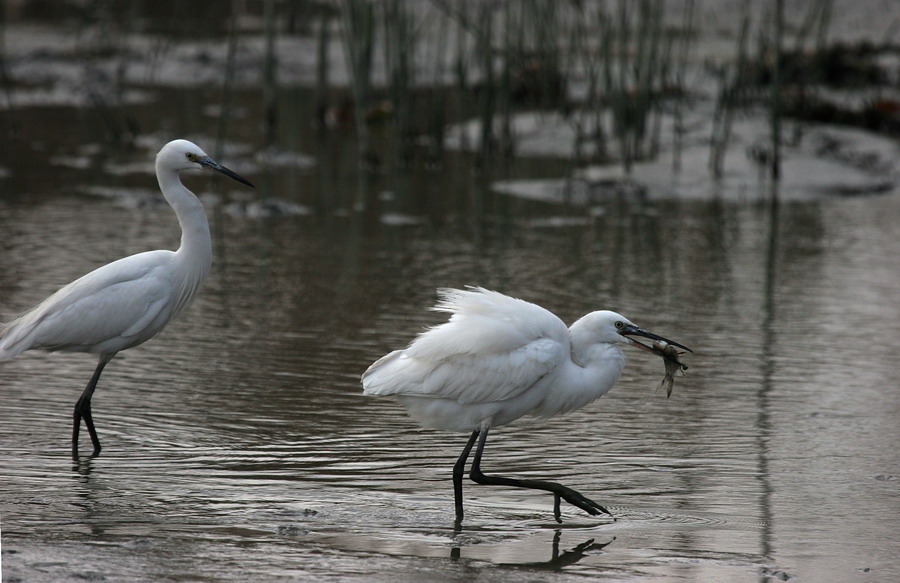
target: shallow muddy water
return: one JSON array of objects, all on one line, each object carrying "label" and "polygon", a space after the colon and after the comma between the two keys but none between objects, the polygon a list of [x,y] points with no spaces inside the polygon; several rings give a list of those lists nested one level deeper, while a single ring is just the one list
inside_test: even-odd
[{"label": "shallow muddy water", "polygon": [[[879,582],[900,580],[900,451],[900,371],[895,362],[900,342],[900,246],[895,235],[900,206],[896,169],[877,176],[876,197],[835,189],[803,190],[804,174],[785,177],[790,186],[773,205],[766,188],[695,186],[682,197],[655,173],[649,198],[613,190],[575,201],[540,194],[572,168],[564,158],[517,158],[503,167],[477,170],[472,153],[448,151],[439,167],[427,166],[419,153],[408,171],[393,170],[391,155],[368,182],[359,178],[353,135],[345,130],[311,131],[313,91],[292,86],[278,89],[280,134],[273,150],[260,146],[260,92],[243,86],[228,96],[234,106],[219,161],[256,182],[256,190],[194,174],[184,180],[205,202],[214,238],[214,267],[195,303],[157,338],[117,356],[105,370],[92,404],[104,452],[72,461],[69,451],[72,407],[94,367],[90,355],[29,353],[0,364],[0,535],[3,581],[387,581],[416,582],[718,581]],[[164,82],[131,82],[134,100],[108,107],[64,99],[82,94],[78,83],[45,94],[28,85],[0,110],[0,236],[0,317],[23,311],[78,275],[126,254],[178,245],[177,222],[158,194],[151,158],[164,141],[182,135],[215,152],[220,87],[171,83],[166,76],[218,58],[168,59],[183,46],[175,39],[154,64]],[[550,495],[465,483],[466,521],[454,529],[451,469],[468,436],[418,429],[392,400],[363,397],[358,377],[371,362],[442,318],[430,310],[438,287],[480,285],[544,305],[569,323],[595,308],[617,309],[637,324],[694,348],[669,400],[658,388],[664,372],[661,360],[631,349],[623,377],[609,395],[568,416],[539,422],[527,419],[493,430],[483,463],[486,473],[560,481],[605,505],[617,518],[591,517],[563,503],[563,524],[554,522]],[[57,51],[65,24],[9,29],[7,39],[39,45],[47,34]],[[116,143],[99,128],[141,128],[133,142]],[[891,144],[879,137],[877,151],[891,160]],[[12,73],[35,62],[13,58]],[[310,75],[287,59],[291,73]]]},{"label": "shallow muddy water", "polygon": [[[193,308],[155,340],[119,355],[107,369],[93,403],[104,450],[98,458],[69,459],[70,408],[94,366],[89,356],[29,354],[2,364],[2,526],[4,578],[10,581],[307,580],[495,581],[644,578],[750,581],[781,573],[807,581],[885,581],[897,578],[898,424],[900,374],[893,362],[900,331],[896,294],[900,270],[894,228],[900,197],[890,196],[781,205],[773,212],[764,205],[669,202],[644,208],[612,207],[585,226],[533,227],[524,216],[478,228],[476,218],[459,216],[446,225],[394,226],[342,218],[246,219],[210,211],[217,236],[215,268]],[[484,285],[538,302],[570,321],[588,310],[607,306],[696,349],[670,400],[657,390],[663,369],[659,360],[632,350],[623,380],[608,396],[575,414],[541,423],[526,421],[494,431],[484,464],[497,473],[558,479],[606,504],[618,519],[590,518],[565,505],[563,525],[554,523],[549,496],[466,484],[468,515],[461,531],[453,531],[450,469],[466,436],[418,430],[392,401],[362,397],[358,377],[367,364],[440,317],[427,311],[437,286]],[[64,281],[123,253],[175,244],[174,218],[166,207],[131,208],[94,198],[55,195],[42,202],[0,205],[0,230],[6,234],[0,279],[5,311],[23,309]]]}]

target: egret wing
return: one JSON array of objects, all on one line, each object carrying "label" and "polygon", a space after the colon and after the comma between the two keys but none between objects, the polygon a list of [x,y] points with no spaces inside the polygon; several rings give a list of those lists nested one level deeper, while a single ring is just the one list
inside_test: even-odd
[{"label": "egret wing", "polygon": [[5,337],[4,347],[18,345],[17,349],[42,348],[48,350],[80,350],[96,352],[113,352],[141,343],[156,333],[168,319],[171,312],[172,289],[166,264],[168,251],[154,251],[125,258],[102,267],[65,286],[21,318],[11,323]]},{"label": "egret wing", "polygon": [[570,352],[567,328],[555,315],[537,305],[478,288],[467,290],[442,290],[442,300],[436,309],[453,313],[450,320],[423,333],[405,350],[392,352],[373,364],[363,376],[364,393],[387,395],[392,394],[454,399],[463,404],[507,400],[525,391],[561,364]]},{"label": "egret wing", "polygon": [[559,365],[563,352],[559,343],[546,339],[539,339],[508,353],[498,353],[481,355],[461,354],[449,355],[437,361],[414,356],[407,351],[394,351],[373,364],[363,376],[364,393],[376,395],[409,395],[453,399],[464,404],[507,400],[525,391]]}]

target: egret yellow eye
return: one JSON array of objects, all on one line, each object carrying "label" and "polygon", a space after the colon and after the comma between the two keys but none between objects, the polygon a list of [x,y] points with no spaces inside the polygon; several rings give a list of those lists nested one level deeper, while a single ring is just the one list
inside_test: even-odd
[{"label": "egret yellow eye", "polygon": [[615,327],[618,329],[622,329],[624,326],[625,325],[624,322],[620,321],[616,321],[615,323]]},{"label": "egret yellow eye", "polygon": [[193,153],[187,151],[186,156],[186,157],[189,161],[194,162],[198,159],[197,155]]}]

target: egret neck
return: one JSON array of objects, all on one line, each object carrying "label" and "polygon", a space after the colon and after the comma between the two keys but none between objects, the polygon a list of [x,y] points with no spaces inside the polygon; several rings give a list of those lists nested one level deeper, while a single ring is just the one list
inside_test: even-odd
[{"label": "egret neck", "polygon": [[183,299],[176,308],[174,314],[178,313],[186,307],[207,275],[211,266],[212,254],[210,231],[206,215],[202,205],[198,198],[182,184],[178,171],[161,165],[157,157],[156,169],[160,188],[165,198],[176,214],[182,233],[180,246],[175,255],[177,284],[185,291],[178,296]]}]

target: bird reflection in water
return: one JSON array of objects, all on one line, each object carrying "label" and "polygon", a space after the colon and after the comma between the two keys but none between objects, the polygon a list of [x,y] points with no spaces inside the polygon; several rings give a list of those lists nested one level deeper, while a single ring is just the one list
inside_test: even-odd
[{"label": "bird reflection in water", "polygon": [[[586,557],[603,549],[615,541],[615,537],[604,543],[597,543],[593,537],[570,549],[560,552],[561,530],[556,528],[551,545],[551,555],[550,560],[524,563],[501,563],[502,566],[544,570],[557,571],[574,564]],[[461,560],[462,545],[454,545],[451,549],[450,558],[454,560]]]}]

